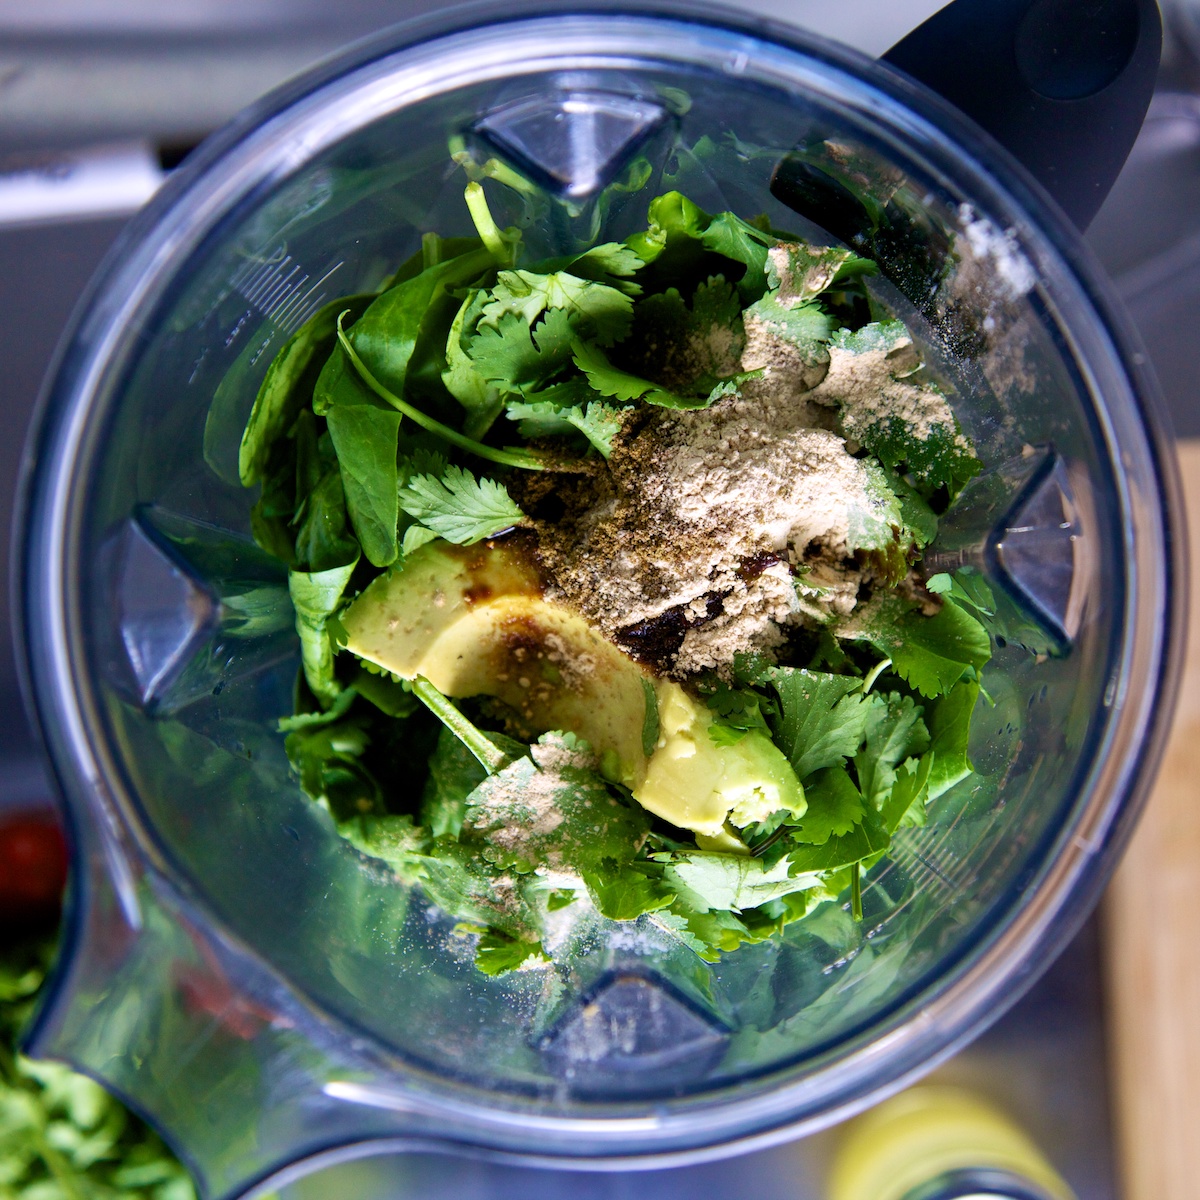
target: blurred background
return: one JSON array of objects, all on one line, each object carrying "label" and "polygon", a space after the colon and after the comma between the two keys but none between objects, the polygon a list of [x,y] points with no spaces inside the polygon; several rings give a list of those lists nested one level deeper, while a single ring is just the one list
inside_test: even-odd
[{"label": "blurred background", "polygon": [[[23,438],[55,346],[92,273],[124,224],[198,142],[263,93],[346,44],[402,19],[444,9],[439,0],[124,0],[2,0],[0,15],[0,402],[7,429],[0,441],[0,551],[6,555]],[[1171,420],[1180,436],[1199,437],[1200,314],[1200,3],[1165,0],[1168,32],[1160,84],[1140,141],[1087,237],[1140,330],[1161,382]],[[939,1076],[984,1091],[1025,1121],[1082,1200],[1116,1200],[1109,1094],[1106,1079],[1099,937],[1094,921],[1034,991],[977,1044],[940,1069]],[[0,639],[0,923],[52,912],[62,877],[61,843],[54,839],[51,791],[21,706],[9,637]],[[548,1174],[417,1155],[346,1168],[297,1186],[304,1196],[517,1196],[626,1197],[646,1190],[646,1176]],[[716,1166],[661,1173],[651,1177],[656,1196],[777,1198],[818,1196],[830,1141],[822,1137]],[[734,6],[764,18],[794,23],[877,56],[941,6],[938,0],[742,0]],[[9,600],[0,596],[0,626],[10,625]]]}]

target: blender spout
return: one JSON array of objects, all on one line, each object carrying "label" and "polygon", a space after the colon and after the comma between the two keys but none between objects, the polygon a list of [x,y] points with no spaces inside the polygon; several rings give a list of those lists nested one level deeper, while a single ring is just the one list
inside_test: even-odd
[{"label": "blender spout", "polygon": [[338,1081],[355,1080],[398,1096],[406,1090],[403,1071],[356,1052],[354,1040],[337,1033],[329,1019],[298,1000],[288,984],[246,950],[215,930],[210,920],[149,868],[137,876],[139,926],[131,925],[101,855],[93,855],[77,873],[64,957],[24,1049],[32,1057],[59,1060],[100,1083],[153,1125],[189,1169],[204,1200],[229,1200],[252,1192],[299,1161],[358,1153],[383,1138],[393,1143],[417,1135],[430,1145],[440,1139],[422,1125],[416,1104],[367,1109],[339,1090]]}]

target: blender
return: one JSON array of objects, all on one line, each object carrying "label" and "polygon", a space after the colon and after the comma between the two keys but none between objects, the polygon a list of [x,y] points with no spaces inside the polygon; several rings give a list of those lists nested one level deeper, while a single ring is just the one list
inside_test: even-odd
[{"label": "blender", "polygon": [[[75,869],[61,964],[29,1047],[93,1075],[156,1123],[213,1198],[269,1187],[338,1158],[410,1146],[596,1168],[694,1161],[797,1135],[857,1111],[943,1060],[1005,1009],[1086,916],[1132,824],[1168,718],[1182,602],[1173,479],[1142,357],[1068,219],[1086,224],[1138,128],[1158,50],[1154,6],[1110,4],[1102,39],[1066,62],[1041,52],[1063,34],[1060,4],[993,6],[1015,51],[972,73],[962,38],[977,31],[959,0],[888,56],[910,76],[922,76],[993,131],[992,138],[911,78],[798,32],[692,6],[543,6],[402,27],[275,93],[203,147],[128,230],[100,273],[61,353],[29,454],[21,590],[30,693],[66,803]],[[649,197],[676,187],[696,203],[846,244],[880,264],[877,292],[958,391],[954,409],[987,468],[946,515],[929,566],[981,570],[1026,643],[997,645],[970,747],[979,779],[938,799],[926,827],[905,830],[862,886],[863,921],[832,901],[777,937],[706,962],[643,922],[620,927],[558,971],[482,976],[455,950],[454,921],[354,851],[298,788],[275,723],[290,711],[299,655],[284,569],[250,538],[251,494],[238,484],[237,449],[252,399],[275,353],[310,315],[339,296],[375,291],[431,230],[448,238],[472,231],[460,198],[469,179],[482,183],[499,223],[519,225],[533,257],[557,255],[638,229]],[[1067,106],[1058,143],[1044,123]]]}]

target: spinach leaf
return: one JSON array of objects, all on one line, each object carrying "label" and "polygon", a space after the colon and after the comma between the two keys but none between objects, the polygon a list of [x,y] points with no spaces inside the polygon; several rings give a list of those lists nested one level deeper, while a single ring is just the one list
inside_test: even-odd
[{"label": "spinach leaf", "polygon": [[[402,282],[385,292],[370,305],[348,333],[353,346],[374,377],[395,395],[403,395],[410,365],[427,317],[438,301],[445,298],[449,290],[475,282],[492,268],[493,260],[488,251],[481,248],[441,262]],[[442,343],[444,348],[446,335],[443,330]]]},{"label": "spinach leaf", "polygon": [[345,589],[358,562],[357,554],[348,564],[314,572],[293,571],[289,573],[289,590],[296,613],[296,627],[301,643],[302,661],[305,679],[314,696],[327,706],[335,700],[341,688],[334,675],[334,651],[327,625],[329,619],[340,605]]},{"label": "spinach leaf", "polygon": [[[369,294],[339,298],[324,306],[293,335],[273,359],[260,386],[242,436],[239,454],[239,476],[243,485],[248,487],[264,479],[271,450],[277,442],[288,434],[301,408],[308,403],[311,394],[313,365],[327,355],[334,344],[339,314],[349,310],[352,320],[359,317],[374,297]],[[231,372],[218,390],[232,385],[237,377]]]},{"label": "spinach leaf", "polygon": [[397,452],[401,415],[398,411],[369,404],[346,405],[338,404],[331,408],[327,416],[328,428],[338,460],[348,513],[364,555],[374,566],[383,568],[395,561],[398,555],[397,528],[399,511],[397,495]]}]

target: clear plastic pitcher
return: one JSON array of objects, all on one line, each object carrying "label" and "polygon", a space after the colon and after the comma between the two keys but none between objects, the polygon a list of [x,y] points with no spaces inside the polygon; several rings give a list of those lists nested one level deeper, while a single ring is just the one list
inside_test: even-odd
[{"label": "clear plastic pitcher", "polygon": [[[870,61],[795,32],[757,30],[721,17],[608,12],[495,18],[470,28],[402,30],[277,93],[203,148],[132,225],[103,270],[60,358],[30,455],[21,597],[32,695],[69,811],[75,867],[64,957],[31,1052],[66,1059],[109,1085],[158,1124],[212,1196],[232,1195],[297,1164],[409,1144],[488,1152],[542,1162],[657,1164],[728,1153],[811,1129],[858,1109],[946,1057],[1002,1011],[1084,918],[1132,824],[1169,708],[1181,602],[1171,465],[1151,418],[1144,365],[1077,235],[1014,163],[945,104]],[[998,645],[972,735],[977,777],[939,798],[926,828],[902,830],[892,856],[865,877],[862,923],[833,901],[773,938],[706,963],[644,921],[612,927],[559,968],[485,977],[463,956],[450,918],[352,848],[298,788],[275,723],[290,711],[299,655],[283,570],[249,538],[250,493],[237,483],[238,441],[259,382],[280,345],[323,303],[375,289],[430,229],[448,237],[471,233],[462,187],[480,178],[500,224],[521,224],[533,258],[644,228],[647,200],[674,186],[709,211],[729,210],[807,235],[852,239],[881,262],[876,289],[958,391],[955,410],[987,468],[946,520],[932,559],[981,569],[1016,618],[1038,631],[1045,654]]]}]

